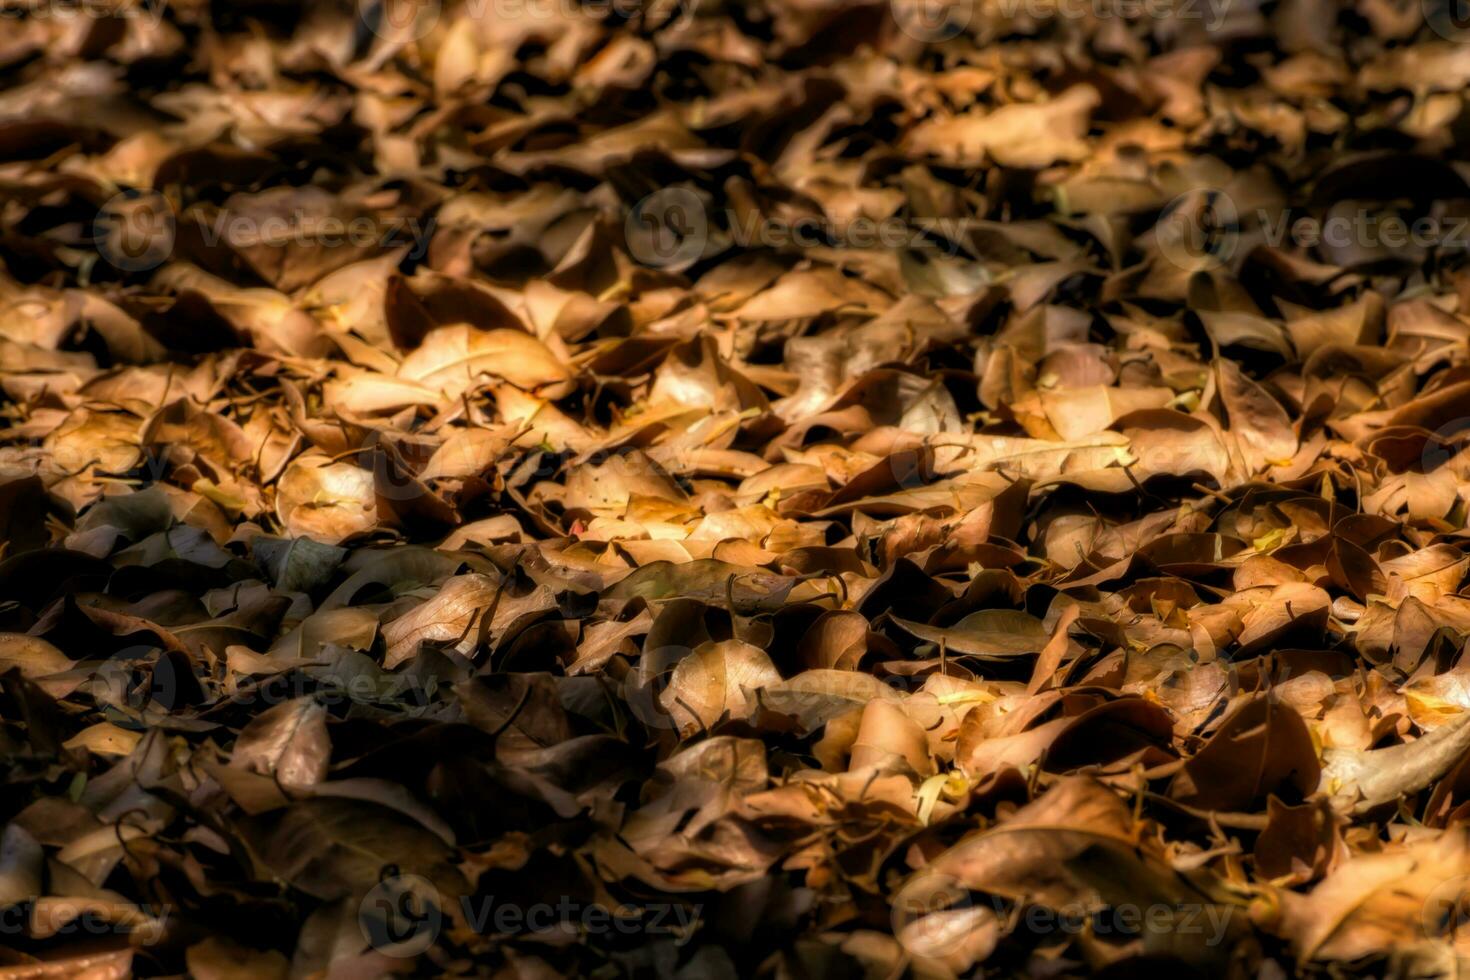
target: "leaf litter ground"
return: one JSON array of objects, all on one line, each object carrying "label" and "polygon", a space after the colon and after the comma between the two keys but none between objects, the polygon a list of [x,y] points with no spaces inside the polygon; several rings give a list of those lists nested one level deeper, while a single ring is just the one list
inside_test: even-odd
[{"label": "leaf litter ground", "polygon": [[1470,413],[1470,202],[1463,119],[1470,35],[1440,6],[1291,0],[1268,4],[475,2],[4,4],[0,48],[0,584],[0,977],[772,977],[1132,976],[1459,975],[1470,857],[1470,598],[1465,593]]}]

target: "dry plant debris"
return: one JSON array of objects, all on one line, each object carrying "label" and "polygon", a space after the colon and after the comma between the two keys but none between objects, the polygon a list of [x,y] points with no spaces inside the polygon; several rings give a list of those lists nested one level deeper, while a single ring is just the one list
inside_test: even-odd
[{"label": "dry plant debris", "polygon": [[439,976],[733,978],[1111,976],[1459,975],[1470,859],[1470,507],[1470,170],[1464,163],[1470,35],[1448,6],[1375,0],[892,0],[486,0],[319,2],[5,0],[0,20],[0,978]]}]

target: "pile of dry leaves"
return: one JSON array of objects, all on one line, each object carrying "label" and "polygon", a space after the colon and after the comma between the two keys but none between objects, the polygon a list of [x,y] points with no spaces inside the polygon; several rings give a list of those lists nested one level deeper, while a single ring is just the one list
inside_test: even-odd
[{"label": "pile of dry leaves", "polygon": [[1447,6],[1374,0],[486,0],[322,2],[3,0],[0,45],[0,978],[437,976],[763,978],[1137,975],[1452,974],[1470,962],[1459,928],[1470,876],[1470,481],[1470,188],[1464,163],[1470,34]]}]

